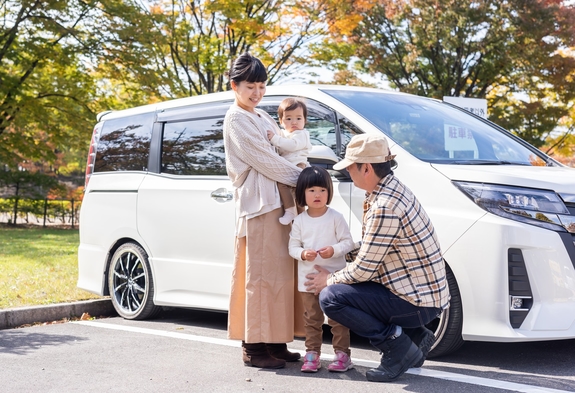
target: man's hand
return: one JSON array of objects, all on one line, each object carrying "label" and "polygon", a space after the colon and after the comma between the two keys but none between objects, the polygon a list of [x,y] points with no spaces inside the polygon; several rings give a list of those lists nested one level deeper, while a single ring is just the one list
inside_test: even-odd
[{"label": "man's hand", "polygon": [[304,283],[308,292],[314,292],[317,296],[321,291],[321,290],[327,286],[327,278],[330,272],[324,268],[318,265],[313,266],[319,273],[310,273],[305,277],[309,280]]},{"label": "man's hand", "polygon": [[269,140],[271,140],[275,134],[273,131],[269,130],[267,130],[267,136]]}]

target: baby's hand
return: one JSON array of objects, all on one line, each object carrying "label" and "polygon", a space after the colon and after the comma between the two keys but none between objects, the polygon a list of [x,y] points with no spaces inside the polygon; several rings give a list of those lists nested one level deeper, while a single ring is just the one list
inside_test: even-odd
[{"label": "baby's hand", "polygon": [[332,246],[327,246],[317,250],[317,253],[324,259],[328,259],[334,256],[334,250]]},{"label": "baby's hand", "polygon": [[307,249],[305,250],[303,250],[301,254],[302,260],[307,261],[314,261],[317,256],[317,252],[315,250]]},{"label": "baby's hand", "polygon": [[269,140],[271,140],[275,134],[273,131],[267,130],[267,135]]}]

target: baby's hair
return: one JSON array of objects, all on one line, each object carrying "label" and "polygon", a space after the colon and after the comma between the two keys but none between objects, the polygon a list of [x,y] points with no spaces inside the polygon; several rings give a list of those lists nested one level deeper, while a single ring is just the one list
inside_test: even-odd
[{"label": "baby's hair", "polygon": [[324,168],[313,166],[307,167],[300,174],[296,185],[295,198],[296,203],[300,206],[306,206],[305,192],[307,188],[316,187],[326,188],[328,191],[328,197],[327,204],[330,205],[333,195],[333,186],[330,174]]},{"label": "baby's hair", "polygon": [[283,117],[285,111],[292,111],[298,108],[302,108],[304,117],[304,120],[307,120],[307,106],[303,100],[299,98],[292,97],[288,97],[281,102],[278,108],[278,118],[280,121]]}]

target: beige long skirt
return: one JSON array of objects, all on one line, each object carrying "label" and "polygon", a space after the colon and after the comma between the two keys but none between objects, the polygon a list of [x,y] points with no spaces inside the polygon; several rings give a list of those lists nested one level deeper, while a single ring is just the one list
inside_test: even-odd
[{"label": "beige long skirt", "polygon": [[230,306],[228,324],[228,339],[243,340],[247,343],[285,343],[293,341],[294,336],[304,337],[303,308],[297,287],[297,265],[288,252],[290,226],[281,225],[278,220],[283,213],[283,209],[277,209],[266,214],[247,220],[246,237],[236,238],[235,247],[235,257],[230,298]]}]

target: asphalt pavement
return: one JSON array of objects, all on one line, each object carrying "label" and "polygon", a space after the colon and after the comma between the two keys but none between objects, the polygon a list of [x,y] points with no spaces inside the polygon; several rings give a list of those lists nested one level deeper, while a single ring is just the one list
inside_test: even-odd
[{"label": "asphalt pavement", "polygon": [[[268,370],[244,366],[241,357],[240,341],[227,339],[227,314],[199,310],[174,308],[164,310],[157,318],[141,321],[127,320],[117,316],[113,317],[26,326],[22,328],[0,330],[0,393],[53,393],[150,392],[281,393],[322,392],[403,393],[506,393],[510,392],[533,393],[562,393],[575,392],[575,376],[573,372],[575,361],[575,340],[526,343],[501,343],[467,342],[456,353],[427,360],[422,368],[412,368],[396,381],[383,384],[368,382],[365,376],[367,370],[378,366],[381,355],[363,338],[352,335],[352,355],[355,368],[344,373],[329,373],[326,367],[333,357],[329,328],[324,329],[322,370],[317,373],[301,373],[301,361],[288,364],[284,369]],[[305,340],[296,339],[288,345],[291,349],[305,354]]]},{"label": "asphalt pavement", "polygon": [[96,317],[113,316],[117,315],[110,298],[99,299],[37,306],[12,308],[10,309],[0,309],[0,329],[7,329],[36,324],[63,320],[67,319],[71,320],[89,316],[90,317]]}]

